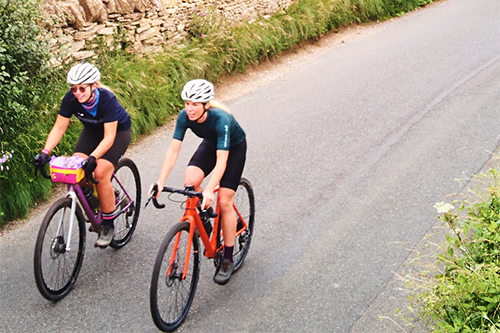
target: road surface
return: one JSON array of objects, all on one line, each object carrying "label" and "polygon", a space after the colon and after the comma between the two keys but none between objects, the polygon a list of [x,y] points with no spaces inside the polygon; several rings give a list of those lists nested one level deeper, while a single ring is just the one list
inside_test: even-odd
[{"label": "road surface", "polygon": [[[390,320],[379,321],[378,316],[393,317],[397,307],[404,303],[404,295],[393,289],[395,272],[402,267],[417,245],[436,222],[434,204],[450,193],[462,191],[464,184],[455,180],[470,178],[489,160],[498,143],[500,128],[498,109],[500,102],[500,3],[496,0],[448,0],[373,27],[372,33],[337,44],[275,82],[229,101],[232,112],[247,133],[249,148],[244,175],[252,181],[255,190],[257,214],[254,240],[244,266],[225,287],[212,282],[213,266],[211,261],[202,260],[200,282],[192,309],[180,332],[395,332],[400,329]],[[163,237],[182,212],[177,203],[167,202],[167,209],[160,211],[150,207],[142,211],[137,229],[130,243],[119,251],[93,249],[96,234],[89,234],[84,263],[74,290],[63,300],[54,304],[43,299],[37,291],[33,275],[33,248],[43,213],[0,237],[0,332],[157,332],[149,313],[149,285],[155,256]],[[128,154],[140,167],[144,194],[158,176],[162,160],[172,134],[172,125],[167,126],[131,149]],[[181,186],[184,166],[200,140],[189,134],[168,185]]]}]

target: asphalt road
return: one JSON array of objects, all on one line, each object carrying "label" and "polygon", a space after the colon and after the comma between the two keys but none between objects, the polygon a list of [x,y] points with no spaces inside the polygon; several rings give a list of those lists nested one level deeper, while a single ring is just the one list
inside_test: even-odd
[{"label": "asphalt road", "polygon": [[[247,134],[249,146],[245,175],[253,184],[256,196],[257,216],[254,241],[244,266],[225,287],[212,283],[213,266],[210,260],[202,259],[200,282],[191,312],[179,332],[394,332],[400,329],[390,320],[379,321],[378,315],[391,317],[404,300],[393,287],[395,274],[436,221],[435,202],[442,201],[446,195],[463,190],[464,183],[455,180],[471,178],[488,160],[498,144],[500,129],[498,110],[500,103],[500,3],[496,0],[449,0],[382,24],[376,32],[335,47],[281,80],[227,103]],[[0,332],[156,332],[149,311],[149,284],[155,256],[164,235],[182,213],[178,204],[168,202],[168,209],[160,211],[150,207],[142,211],[137,229],[131,242],[119,251],[94,249],[95,234],[89,234],[84,263],[74,290],[63,300],[55,304],[46,301],[37,291],[33,275],[33,250],[42,215],[0,237]],[[172,134],[171,126],[167,126],[157,134],[131,149],[128,156],[135,160],[141,172],[144,193],[157,178],[163,156]],[[189,134],[177,165],[168,184],[181,187],[183,169],[199,140]]]}]

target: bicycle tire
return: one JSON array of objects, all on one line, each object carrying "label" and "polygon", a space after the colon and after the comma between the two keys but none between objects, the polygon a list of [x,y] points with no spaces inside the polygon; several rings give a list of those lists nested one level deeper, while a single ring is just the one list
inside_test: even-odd
[{"label": "bicycle tire", "polygon": [[71,209],[72,199],[68,197],[60,199],[50,207],[44,218],[40,227],[35,247],[34,260],[34,270],[35,280],[39,291],[45,298],[51,301],[57,301],[65,297],[71,290],[75,283],[81,268],[83,261],[86,239],[85,220],[80,209],[76,210],[76,219],[77,225],[73,226],[70,249],[67,248],[67,237],[71,216]]},{"label": "bicycle tire", "polygon": [[[165,332],[171,332],[177,329],[185,319],[188,313],[194,298],[199,276],[199,250],[198,237],[193,236],[188,271],[185,279],[182,279],[183,269],[185,263],[186,247],[189,236],[189,223],[185,222],[180,222],[173,226],[167,234],[161,246],[156,259],[153,271],[150,290],[150,307],[153,320],[158,329]],[[177,236],[179,236],[178,248],[175,255],[175,261],[170,263],[175,245]],[[170,272],[168,268],[173,268]]]},{"label": "bicycle tire", "polygon": [[[130,239],[135,230],[139,216],[141,203],[141,184],[140,175],[137,167],[131,159],[123,158],[118,162],[114,172],[116,177],[133,200],[132,204],[129,208],[126,213],[122,214],[115,219],[115,234],[110,246],[115,249],[119,249],[125,245]],[[112,181],[112,185],[114,189],[116,202],[117,206],[116,210],[122,209],[121,205],[126,206],[128,199],[125,195],[122,188],[113,176]]]},{"label": "bicycle tire", "polygon": [[[234,271],[235,272],[241,268],[249,250],[254,230],[255,208],[255,199],[253,189],[251,183],[245,178],[241,179],[233,200],[234,204],[247,224],[247,229],[236,238],[233,256],[233,261],[235,266]],[[243,226],[238,215],[236,213],[237,221],[237,231],[241,229]]]}]

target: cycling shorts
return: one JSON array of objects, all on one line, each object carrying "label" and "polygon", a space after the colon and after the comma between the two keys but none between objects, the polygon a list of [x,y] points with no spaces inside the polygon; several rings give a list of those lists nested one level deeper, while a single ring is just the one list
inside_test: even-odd
[{"label": "cycling shorts", "polygon": [[[117,131],[116,136],[114,142],[112,146],[101,158],[111,162],[115,167],[119,160],[125,152],[129,145],[131,140],[131,128],[124,131]],[[96,133],[84,128],[81,133],[77,143],[74,150],[74,153],[82,153],[88,156],[92,153],[103,139],[104,135],[102,134]]]},{"label": "cycling shorts", "polygon": [[[220,187],[229,188],[236,191],[240,181],[243,171],[246,159],[247,144],[245,139],[241,143],[230,147],[228,159],[225,171],[220,181]],[[205,140],[203,140],[187,165],[199,167],[204,173],[205,177],[211,173],[215,166],[216,162],[216,155],[217,149],[214,145],[209,143]]]}]

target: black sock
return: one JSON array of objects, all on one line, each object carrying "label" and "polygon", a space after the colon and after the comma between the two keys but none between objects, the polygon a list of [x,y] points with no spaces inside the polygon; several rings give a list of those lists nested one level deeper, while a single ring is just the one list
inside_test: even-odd
[{"label": "black sock", "polygon": [[110,213],[102,213],[102,226],[108,226],[114,228],[114,222],[115,218],[114,211]]},{"label": "black sock", "polygon": [[224,251],[223,255],[224,259],[231,260],[229,261],[233,262],[233,254],[234,246],[224,246]]}]

